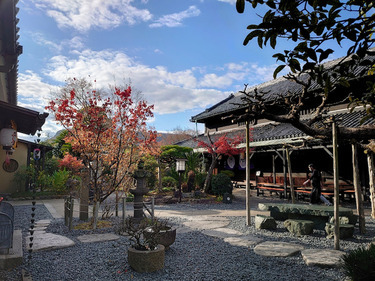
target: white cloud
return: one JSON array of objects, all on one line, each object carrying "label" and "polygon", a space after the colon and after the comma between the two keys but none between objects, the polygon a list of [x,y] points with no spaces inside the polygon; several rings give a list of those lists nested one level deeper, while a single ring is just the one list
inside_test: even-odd
[{"label": "white cloud", "polygon": [[175,27],[180,26],[182,25],[182,21],[187,18],[194,17],[198,16],[200,14],[200,10],[195,6],[190,6],[187,10],[177,13],[166,15],[158,19],[153,23],[149,25],[152,28],[156,28],[165,26],[170,27]]},{"label": "white cloud", "polygon": [[60,28],[73,28],[81,32],[85,32],[93,28],[104,29],[108,29],[116,27],[125,22],[131,25],[135,24],[138,22],[149,21],[152,17],[151,13],[145,9],[139,9],[131,5],[134,0],[107,0],[103,1],[99,0],[32,0],[39,9],[46,11],[46,14],[54,19]]},{"label": "white cloud", "polygon": [[72,49],[79,50],[83,49],[85,45],[84,43],[84,39],[82,37],[76,36],[72,38],[69,40],[64,40],[59,43],[61,44],[58,44],[45,38],[43,34],[38,32],[33,32],[30,37],[31,37],[34,42],[41,46],[49,48],[52,52],[59,53],[63,51],[65,47]]},{"label": "white cloud", "polygon": [[[238,64],[230,63],[222,67],[221,71],[210,72],[202,68],[187,69],[175,72],[168,71],[165,66],[150,67],[140,63],[123,53],[109,50],[95,51],[85,50],[80,52],[74,51],[71,58],[61,55],[53,56],[45,70],[44,75],[63,85],[68,77],[86,78],[96,80],[95,87],[100,88],[108,88],[108,84],[120,86],[128,83],[130,78],[133,87],[140,91],[148,102],[155,105],[155,113],[162,114],[175,113],[193,109],[203,109],[227,97],[229,93],[243,87],[243,83],[256,84],[270,79],[274,67],[260,67],[256,64],[250,65],[246,63]],[[50,98],[50,93],[56,91],[57,87],[43,82],[41,77],[32,72],[20,73],[19,82],[19,93],[20,101],[26,104],[32,99],[38,100],[38,104],[45,106],[46,100]]]},{"label": "white cloud", "polygon": [[60,89],[56,86],[51,85],[42,81],[42,78],[37,74],[31,71],[26,71],[26,73],[19,73],[18,78],[18,105],[40,112],[45,112],[44,108],[47,104],[48,100],[50,100],[53,93]]}]

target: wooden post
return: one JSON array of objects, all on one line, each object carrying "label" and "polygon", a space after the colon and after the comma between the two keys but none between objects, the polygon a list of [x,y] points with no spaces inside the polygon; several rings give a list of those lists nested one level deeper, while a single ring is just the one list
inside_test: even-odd
[{"label": "wooden post", "polygon": [[250,143],[249,121],[246,121],[246,223],[249,227],[251,225],[251,221],[250,202],[250,146],[249,141]]},{"label": "wooden post", "polygon": [[286,158],[286,151],[287,150],[283,149],[283,159],[282,157],[283,165],[284,182],[284,198],[287,198],[287,172],[286,165],[287,167]]},{"label": "wooden post", "polygon": [[119,200],[118,191],[116,188],[115,195],[115,216],[118,217],[118,204]]},{"label": "wooden post", "polygon": [[69,211],[68,206],[68,198],[65,198],[64,201],[64,222],[65,226],[68,226],[69,224],[69,216],[68,209]]},{"label": "wooden post", "polygon": [[288,167],[289,178],[290,184],[290,190],[291,194],[292,204],[295,204],[295,200],[294,185],[292,175],[292,169],[290,155],[288,147],[286,147],[286,152]]},{"label": "wooden post", "polygon": [[74,210],[74,200],[71,196],[70,198],[70,202],[69,207],[70,208],[69,213],[69,231],[71,231],[73,227],[73,216],[74,212],[73,214]]},{"label": "wooden post", "polygon": [[352,143],[352,153],[353,175],[353,186],[354,184],[356,203],[357,213],[359,217],[359,230],[362,235],[366,232],[365,225],[365,218],[363,204],[363,195],[360,183],[359,175],[358,160],[358,147],[356,143]]},{"label": "wooden post", "polygon": [[125,225],[126,215],[126,198],[127,200],[126,196],[124,197],[122,197],[122,217],[123,225]]},{"label": "wooden post", "polygon": [[155,197],[152,197],[151,206],[151,215],[153,221],[154,219],[154,213],[155,201]]},{"label": "wooden post", "polygon": [[339,219],[339,174],[338,149],[337,130],[336,123],[332,121],[332,129],[333,151],[333,160],[334,182],[334,217],[335,221],[334,223],[335,227],[334,236],[334,249],[339,251],[340,247],[339,240],[340,236]]},{"label": "wooden post", "polygon": [[272,155],[272,160],[273,176],[273,184],[276,184],[276,169],[275,164],[276,156],[274,155]]},{"label": "wooden post", "polygon": [[369,174],[369,181],[370,193],[371,211],[371,217],[374,218],[375,218],[375,183],[374,166],[373,153],[369,151],[367,153],[368,170]]}]

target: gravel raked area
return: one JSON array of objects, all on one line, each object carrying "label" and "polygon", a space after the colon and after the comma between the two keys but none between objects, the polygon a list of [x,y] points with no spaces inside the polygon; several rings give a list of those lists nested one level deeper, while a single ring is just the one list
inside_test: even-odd
[{"label": "gravel raked area", "polygon": [[[61,219],[53,219],[46,208],[42,205],[37,205],[36,214],[36,220],[47,219],[52,219],[47,232],[63,235],[73,240],[77,244],[68,248],[33,253],[30,263],[27,262],[27,252],[24,247],[24,265],[10,271],[0,271],[0,280],[21,280],[21,269],[25,269],[30,272],[33,280],[124,280],[278,280],[344,280],[345,277],[341,269],[324,269],[314,266],[307,266],[300,255],[289,257],[266,257],[255,254],[253,250],[254,246],[248,247],[234,246],[223,241],[223,239],[206,235],[199,231],[194,231],[178,233],[176,241],[166,253],[164,269],[153,273],[138,273],[132,270],[127,262],[127,249],[129,242],[127,238],[122,236],[119,240],[107,242],[89,243],[82,243],[77,239],[78,235],[113,231],[113,229],[104,229],[93,231],[76,230],[69,232]],[[260,238],[264,241],[279,241],[297,243],[302,245],[306,248],[320,248],[333,249],[333,239],[327,239],[323,231],[314,231],[313,235],[299,237],[295,237],[285,230],[281,221],[276,231],[256,230],[253,225],[249,227],[245,225],[245,217],[229,217],[230,221],[229,228],[239,231],[246,235],[254,236]],[[366,220],[367,234],[360,235],[356,227],[354,239],[340,241],[341,250],[348,251],[369,244],[375,235],[375,221],[367,216]],[[22,229],[25,238],[30,223],[31,213],[31,206],[16,206],[15,228]],[[166,209],[170,210],[183,208],[204,209],[237,208],[236,204],[204,204],[183,206],[179,205],[157,206],[159,210]],[[182,227],[186,218],[170,218],[169,221],[177,227]]]}]

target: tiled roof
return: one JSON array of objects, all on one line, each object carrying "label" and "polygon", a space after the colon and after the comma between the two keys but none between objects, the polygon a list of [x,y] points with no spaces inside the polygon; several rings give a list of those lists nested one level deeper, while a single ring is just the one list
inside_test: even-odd
[{"label": "tiled roof", "polygon": [[[281,146],[286,143],[289,143],[298,139],[306,139],[311,138],[299,130],[288,123],[283,123],[269,122],[271,123],[255,125],[252,129],[252,146]],[[360,120],[365,116],[365,112],[360,110],[351,112],[347,110],[329,112],[329,115],[334,115],[336,120],[338,121],[339,126],[351,128],[359,127],[359,126],[364,125],[375,124],[375,119],[367,119],[363,124],[360,124]],[[232,138],[237,135],[241,135],[245,140],[245,127],[234,130],[219,132],[215,134],[212,134],[212,138],[217,138],[225,134],[230,138]],[[196,148],[197,146],[197,140],[207,141],[207,137],[204,135],[199,135],[196,140],[192,139],[178,143],[178,145]],[[319,126],[319,124],[314,124]]]},{"label": "tiled roof", "polygon": [[[254,93],[255,89],[257,89],[259,93],[263,93],[265,94],[264,98],[267,100],[272,100],[281,95],[285,95],[288,93],[298,93],[302,90],[302,86],[293,81],[287,79],[282,77],[263,83],[247,89],[247,93]],[[227,98],[223,100],[211,107],[200,113],[196,115],[191,117],[191,122],[203,122],[208,118],[225,114],[226,115],[233,113],[235,111],[246,108],[241,98],[245,97],[245,93],[237,92],[236,94],[232,94]],[[322,64],[327,68],[331,68],[343,59],[341,58]],[[363,66],[358,66],[354,69],[353,74],[358,77],[365,69]],[[313,91],[318,90],[319,86],[316,82],[312,82],[312,84],[309,89],[309,91]],[[332,77],[332,83],[334,83],[340,78],[333,79]],[[367,58],[375,60],[374,56]]]}]

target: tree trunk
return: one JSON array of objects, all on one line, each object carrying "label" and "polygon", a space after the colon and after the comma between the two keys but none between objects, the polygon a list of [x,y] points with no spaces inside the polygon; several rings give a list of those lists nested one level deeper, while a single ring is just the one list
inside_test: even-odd
[{"label": "tree trunk", "polygon": [[362,235],[366,232],[365,225],[365,219],[363,205],[363,201],[362,199],[363,195],[362,190],[360,184],[359,175],[357,149],[358,151],[357,146],[356,144],[352,144],[352,153],[353,173],[353,182],[355,191],[356,203],[357,212],[359,219],[359,230]]},{"label": "tree trunk", "polygon": [[210,188],[211,182],[213,171],[216,166],[217,162],[217,156],[213,156],[212,159],[212,161],[207,174],[204,185],[204,192],[208,192]]},{"label": "tree trunk", "polygon": [[371,217],[374,218],[375,218],[375,181],[374,176],[375,178],[374,171],[374,165],[373,156],[372,152],[368,152],[367,157],[368,165],[369,177],[370,193],[371,211]]}]

